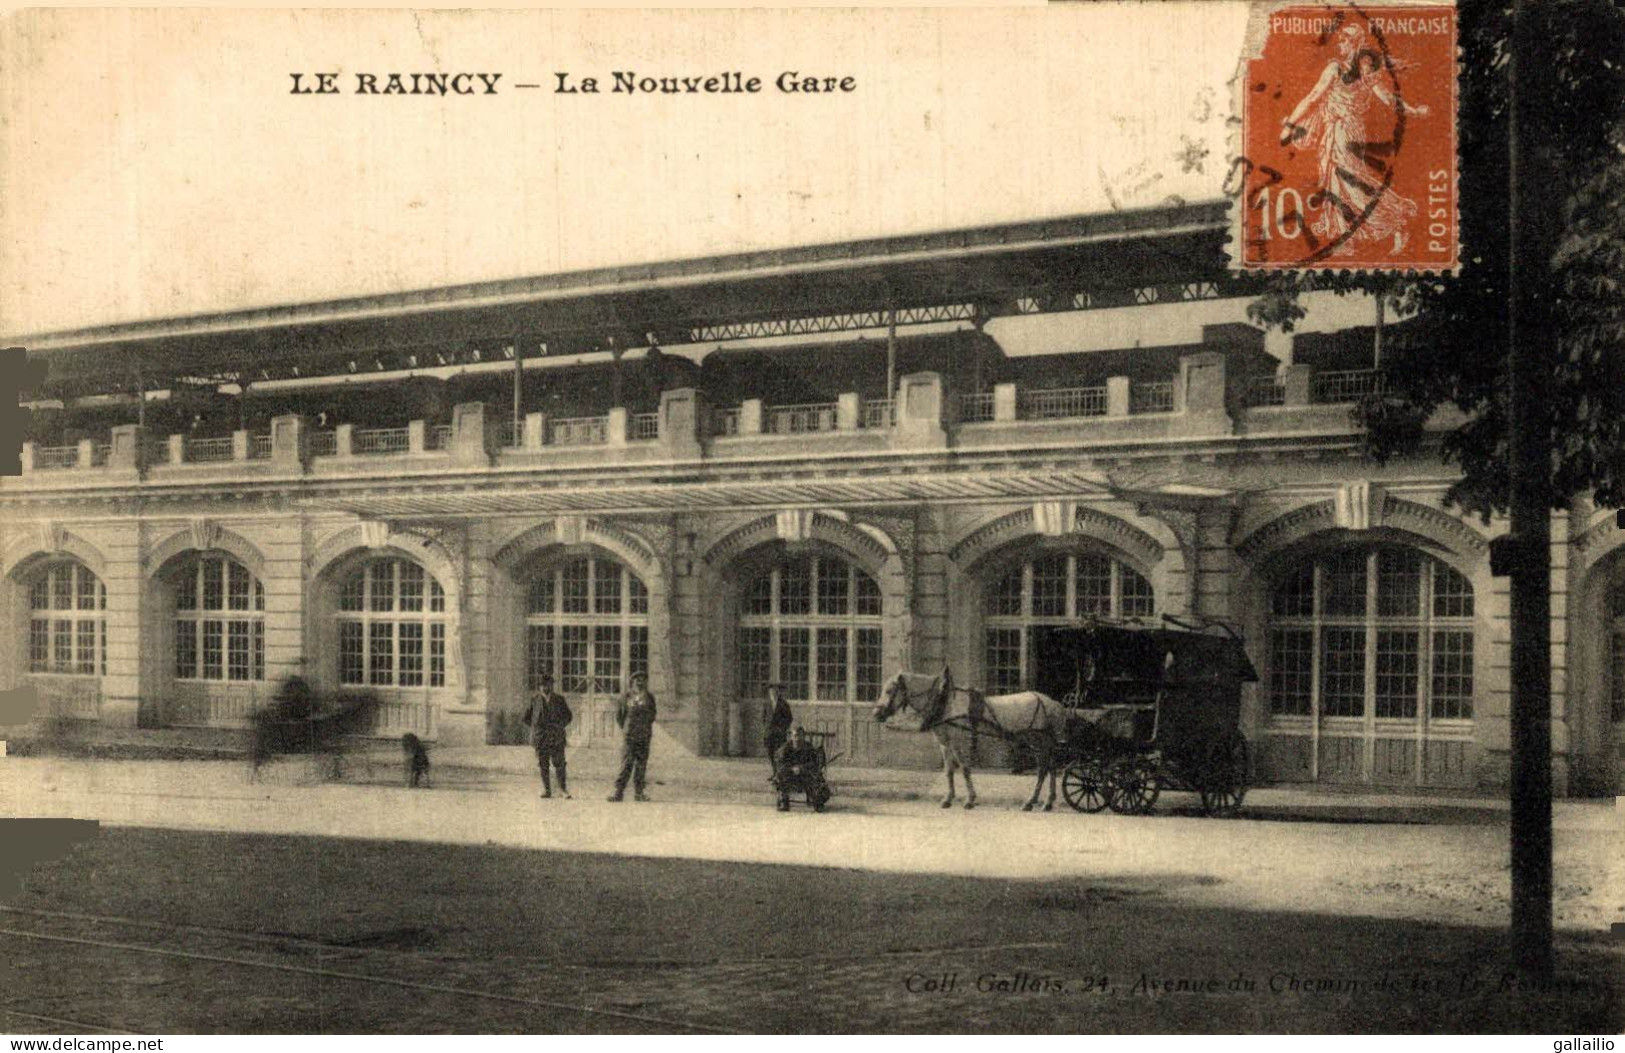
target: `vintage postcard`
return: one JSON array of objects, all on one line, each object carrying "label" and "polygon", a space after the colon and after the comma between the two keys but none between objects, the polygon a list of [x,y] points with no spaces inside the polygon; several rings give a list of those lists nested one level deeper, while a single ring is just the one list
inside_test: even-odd
[{"label": "vintage postcard", "polygon": [[[1625,423],[1618,328],[1620,15],[1617,4],[1106,2],[993,9],[559,10],[19,10],[0,22],[0,317],[9,469],[0,483],[0,834],[8,864],[0,916],[0,1023],[18,1049],[190,1049],[188,1036],[303,1035],[335,1047],[441,1034],[1259,1034],[1433,1034],[1554,1035],[1556,1053],[1612,1050],[1623,1016],[1618,792],[1625,783]],[[1547,536],[1508,514],[1508,447],[1528,453],[1527,402],[1506,403],[1508,347],[1535,354],[1554,472],[1534,504]]]}]

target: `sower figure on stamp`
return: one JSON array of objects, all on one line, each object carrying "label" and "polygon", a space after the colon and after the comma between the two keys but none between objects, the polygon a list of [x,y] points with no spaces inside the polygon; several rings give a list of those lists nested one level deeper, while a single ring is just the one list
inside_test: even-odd
[{"label": "sower figure on stamp", "polygon": [[1366,122],[1373,98],[1405,116],[1424,117],[1429,108],[1400,99],[1381,80],[1386,71],[1408,65],[1390,57],[1386,62],[1369,49],[1364,29],[1352,24],[1343,26],[1336,37],[1339,57],[1328,62],[1316,83],[1282,122],[1282,143],[1296,140],[1319,151],[1319,189],[1310,202],[1311,228],[1320,239],[1339,242],[1336,255],[1347,255],[1355,251],[1348,238],[1385,244],[1392,238],[1395,254],[1403,248],[1407,221],[1418,212],[1415,202],[1394,192],[1386,183],[1378,166],[1387,160],[1366,153],[1373,135]]},{"label": "sower figure on stamp", "polygon": [[656,700],[647,689],[647,676],[639,672],[632,677],[630,690],[622,697],[617,708],[616,720],[623,733],[623,761],[615,786],[615,792],[607,799],[613,802],[622,801],[627,782],[632,781],[637,801],[649,800],[645,792],[647,766],[653,727],[656,717]]},{"label": "sower figure on stamp", "polygon": [[770,684],[769,689],[769,700],[764,705],[764,722],[766,726],[765,745],[772,770],[776,772],[779,754],[788,739],[791,726],[794,722],[793,712],[784,695],[781,684]]},{"label": "sower figure on stamp", "polygon": [[560,794],[565,799],[572,798],[567,788],[565,751],[566,747],[566,730],[574,716],[563,697],[554,691],[551,677],[543,676],[540,681],[539,692],[532,697],[523,719],[525,724],[530,727],[531,744],[535,750],[543,787],[541,796],[549,799],[552,795],[549,768],[550,762],[557,775]]}]

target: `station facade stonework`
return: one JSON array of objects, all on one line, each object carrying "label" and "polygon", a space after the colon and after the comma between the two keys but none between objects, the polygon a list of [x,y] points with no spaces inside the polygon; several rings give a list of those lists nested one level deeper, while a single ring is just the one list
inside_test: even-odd
[{"label": "station facade stonework", "polygon": [[[295,408],[217,436],[151,433],[128,421],[65,443],[42,436],[24,446],[22,476],[0,481],[0,599],[12,616],[0,639],[0,682],[37,689],[39,719],[144,728],[240,729],[286,676],[302,675],[324,694],[367,689],[379,696],[375,734],[413,733],[440,744],[517,745],[528,694],[546,676],[572,701],[574,749],[614,747],[613,700],[642,671],[660,702],[659,747],[710,756],[759,754],[767,686],[781,683],[802,724],[834,734],[845,763],[926,766],[936,762],[928,737],[885,732],[871,717],[883,681],[896,671],[952,669],[956,682],[999,692],[1031,684],[1033,630],[1097,617],[1154,623],[1164,615],[1225,620],[1241,631],[1261,681],[1245,689],[1244,726],[1258,780],[1472,790],[1506,785],[1509,753],[1508,586],[1489,572],[1488,542],[1506,529],[1450,510],[1437,440],[1461,421],[1441,413],[1417,457],[1380,466],[1362,458],[1350,404],[1371,394],[1373,371],[1336,358],[1271,351],[1259,332],[1214,325],[1194,344],[1056,353],[1040,374],[955,372],[966,345],[954,344],[941,369],[909,369],[885,390],[833,390],[815,403],[685,381],[575,417],[529,408],[515,421],[499,401],[459,401],[444,414],[392,427]],[[1561,792],[1625,790],[1625,538],[1612,511],[1576,504],[1553,517],[1553,751]],[[380,409],[401,383],[350,378],[364,409]],[[1219,289],[1186,285],[1193,312]],[[531,381],[562,391],[567,368]],[[887,345],[869,338],[851,353],[873,358]],[[839,386],[848,378],[822,368],[814,380]]]},{"label": "station facade stonework", "polygon": [[[879,729],[869,717],[883,679],[895,670],[952,668],[959,682],[1015,690],[1028,679],[1030,628],[1088,618],[1214,617],[1239,625],[1263,680],[1247,692],[1246,725],[1261,779],[1477,789],[1507,779],[1507,586],[1488,572],[1488,540],[1500,530],[1446,510],[1438,469],[1412,462],[1378,470],[1321,441],[1272,452],[1170,427],[1166,442],[1132,447],[1064,435],[1106,422],[1047,422],[1044,443],[919,446],[884,433],[738,437],[711,444],[697,480],[665,483],[659,458],[598,467],[573,491],[519,488],[501,470],[507,451],[471,474],[440,454],[159,466],[121,478],[117,467],[24,476],[35,517],[5,521],[3,595],[14,617],[0,654],[8,684],[32,683],[55,716],[140,727],[239,726],[285,675],[301,674],[324,690],[366,687],[385,699],[376,731],[464,744],[516,742],[527,689],[548,674],[578,705],[577,746],[613,744],[612,701],[633,671],[646,671],[662,704],[661,731],[679,748],[706,756],[760,751],[759,707],[768,683],[784,683],[804,724],[834,733],[854,763],[929,764],[925,742]],[[1625,653],[1625,540],[1610,513],[1574,509],[1554,522],[1554,744],[1563,785],[1578,790],[1617,781],[1620,675]],[[517,505],[591,502],[598,494],[601,510],[524,512]],[[870,447],[822,456],[815,447],[844,440]],[[622,501],[673,506],[619,511]]]}]

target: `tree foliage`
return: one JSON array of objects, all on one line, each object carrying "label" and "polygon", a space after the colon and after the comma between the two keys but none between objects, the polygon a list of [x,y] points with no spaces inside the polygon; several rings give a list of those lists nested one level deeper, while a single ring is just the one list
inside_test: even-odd
[{"label": "tree foliage", "polygon": [[[1524,282],[1538,283],[1542,325],[1550,326],[1554,349],[1542,394],[1553,414],[1553,469],[1548,500],[1555,508],[1582,494],[1602,505],[1625,505],[1625,7],[1615,0],[1540,0],[1524,4],[1519,17],[1533,19],[1546,61],[1511,63],[1512,11],[1508,3],[1465,3],[1460,9],[1459,193],[1463,264],[1453,277],[1276,273],[1266,278],[1248,313],[1258,323],[1290,330],[1304,312],[1298,295],[1313,288],[1382,296],[1390,319],[1405,321],[1384,333],[1383,392],[1355,409],[1368,453],[1380,460],[1417,452],[1425,436],[1422,424],[1438,409],[1452,405],[1466,414],[1466,423],[1443,437],[1442,455],[1463,473],[1448,498],[1459,507],[1485,515],[1506,509],[1510,493],[1506,359],[1511,293]],[[1537,126],[1521,130],[1517,178],[1540,177],[1545,208],[1532,218],[1540,250],[1511,258],[1513,149],[1509,117],[1512,90],[1539,114]]]}]

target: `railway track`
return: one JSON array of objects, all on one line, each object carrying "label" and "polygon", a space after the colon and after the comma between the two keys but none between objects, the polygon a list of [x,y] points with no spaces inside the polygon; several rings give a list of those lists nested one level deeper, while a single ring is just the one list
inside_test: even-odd
[{"label": "railway track", "polygon": [[[740,1034],[737,1028],[646,1013],[635,1012],[389,975],[382,970],[320,963],[320,953],[381,964],[393,960],[430,961],[430,956],[389,948],[358,947],[297,937],[205,926],[178,925],[111,916],[0,906],[0,916],[31,924],[26,927],[0,926],[0,938],[147,956],[230,968],[310,977],[424,995],[431,994],[545,1011],[550,1022],[558,1025],[561,1015],[578,1019],[585,1030],[608,1023],[637,1026],[672,1033]],[[129,938],[109,938],[47,930],[51,927],[81,926],[167,935],[177,944],[212,940],[238,945],[237,951],[214,952]],[[14,1017],[90,1031],[133,1033],[118,1027],[52,1017],[4,1005],[0,1010]],[[293,950],[318,954],[316,964],[272,960],[264,955]]]}]

